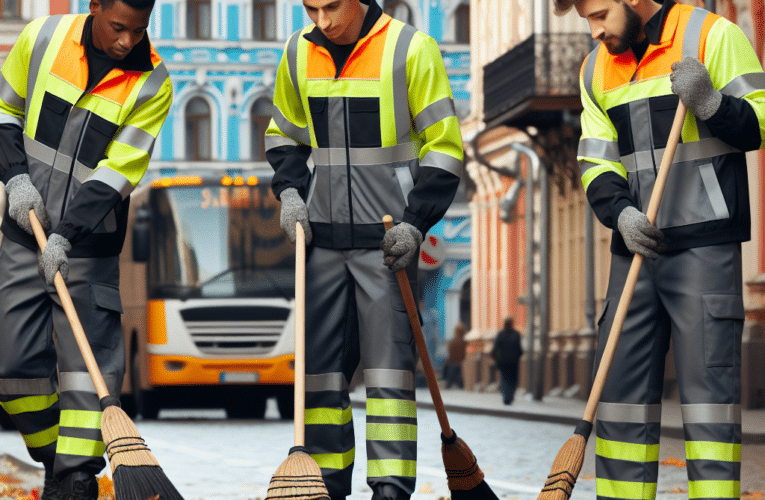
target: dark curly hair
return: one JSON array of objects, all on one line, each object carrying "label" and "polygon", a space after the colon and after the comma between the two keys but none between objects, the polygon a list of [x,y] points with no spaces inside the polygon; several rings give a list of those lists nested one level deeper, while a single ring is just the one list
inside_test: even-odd
[{"label": "dark curly hair", "polygon": [[153,8],[156,0],[99,0],[103,9],[106,10],[113,6],[114,3],[118,1],[123,3],[137,10],[143,10],[149,8]]}]

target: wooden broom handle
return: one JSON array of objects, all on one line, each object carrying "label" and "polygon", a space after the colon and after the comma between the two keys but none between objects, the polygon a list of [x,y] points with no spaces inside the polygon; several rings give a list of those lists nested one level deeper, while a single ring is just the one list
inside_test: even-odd
[{"label": "wooden broom handle", "polygon": [[294,393],[294,408],[295,446],[304,446],[305,442],[305,285],[306,263],[306,251],[305,234],[301,222],[296,222],[296,258],[295,281],[295,370]]},{"label": "wooden broom handle", "polygon": [[[413,331],[423,368],[442,432],[445,438],[452,438],[453,432],[448,421],[437,380],[431,361],[425,340],[418,317],[416,305],[405,268],[395,273],[397,278],[406,307],[410,323]],[[393,227],[393,218],[389,215],[384,215],[383,221],[387,232]]]},{"label": "wooden broom handle", "polygon": [[[584,419],[593,424],[597,408],[622,330],[636,285],[643,260],[643,254],[635,253],[615,315],[609,335],[585,410]],[[655,222],[662,196],[680,137],[686,113],[686,108],[680,100],[678,105],[666,147],[649,203],[647,214],[648,221],[653,225]]]},{"label": "wooden broom handle", "polygon": [[[57,271],[54,278],[54,284],[62,304],[63,308],[71,326],[76,341],[100,400],[110,395],[95,359],[83,328],[61,273]],[[43,229],[34,211],[30,210],[29,216],[35,237],[41,250],[44,251],[47,244],[47,238]]]}]

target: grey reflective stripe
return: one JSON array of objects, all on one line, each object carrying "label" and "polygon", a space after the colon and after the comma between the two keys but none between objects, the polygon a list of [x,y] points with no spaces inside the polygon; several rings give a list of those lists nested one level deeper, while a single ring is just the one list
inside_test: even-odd
[{"label": "grey reflective stripe", "polygon": [[88,372],[62,372],[59,374],[60,390],[62,392],[76,391],[83,392],[96,393],[94,385]]},{"label": "grey reflective stripe", "polygon": [[383,369],[364,369],[364,383],[367,388],[376,387],[396,389],[411,391],[415,390],[414,383],[414,376],[412,372],[405,370]]},{"label": "grey reflective stripe", "polygon": [[597,412],[597,419],[605,421],[632,423],[659,423],[661,420],[661,404],[650,404],[646,405],[599,402]]},{"label": "grey reflective stripe", "polygon": [[122,131],[113,139],[117,142],[123,143],[146,152],[149,153],[156,139],[149,133],[139,128],[130,125],[123,128]]},{"label": "grey reflective stripe", "polygon": [[68,175],[72,167],[72,162],[73,160],[71,156],[64,154],[60,152],[57,152],[53,164],[53,168]]},{"label": "grey reflective stripe", "polygon": [[636,151],[650,151],[652,148],[650,120],[650,109],[648,99],[642,99],[628,103],[633,144]]},{"label": "grey reflective stripe", "polygon": [[169,73],[163,61],[153,70],[144,83],[139,92],[133,109],[137,109],[159,93],[160,90],[165,81],[169,78]]},{"label": "grey reflective stripe", "polygon": [[397,143],[410,142],[411,126],[408,96],[408,90],[406,70],[406,61],[410,43],[417,31],[412,25],[405,24],[402,28],[396,42],[393,59],[392,79],[393,89],[393,98]]},{"label": "grey reflective stripe", "polygon": [[95,181],[99,181],[113,188],[113,189],[121,194],[123,200],[125,200],[130,194],[133,191],[134,187],[130,181],[122,174],[110,168],[103,166],[96,169],[86,181],[86,182]]},{"label": "grey reflective stripe", "polygon": [[59,143],[57,147],[58,154],[64,154],[71,157],[75,157],[77,149],[85,146],[81,143],[83,135],[82,131],[86,130],[93,113],[87,109],[74,106],[70,110],[69,115]]},{"label": "grey reflective stripe", "polygon": [[583,81],[585,89],[593,104],[599,105],[594,95],[593,84],[595,68],[599,49],[600,49],[600,43],[590,53],[587,59],[583,73]]},{"label": "grey reflective stripe", "polygon": [[85,165],[78,161],[76,161],[74,166],[72,175],[76,179],[82,184],[92,175],[93,169]]},{"label": "grey reflective stripe", "polygon": [[299,142],[306,145],[310,144],[310,135],[307,127],[298,127],[285,118],[278,106],[274,105],[273,108],[273,118],[280,131]]},{"label": "grey reflective stripe", "polygon": [[403,165],[405,166],[395,167],[394,171],[397,177],[400,188],[405,202],[408,207],[408,196],[414,187],[414,181],[412,176],[411,171],[408,165]]},{"label": "grey reflective stripe", "polygon": [[734,97],[742,98],[748,94],[760,90],[765,90],[765,73],[748,73],[735,78],[719,91],[722,92],[720,93]]},{"label": "grey reflective stripe", "polygon": [[463,166],[463,162],[447,154],[434,151],[429,151],[420,162],[420,167],[433,167],[445,170],[459,177],[461,177]]},{"label": "grey reflective stripe", "polygon": [[29,113],[29,106],[32,100],[31,98],[34,94],[34,88],[38,78],[39,69],[43,58],[58,25],[64,15],[54,15],[45,20],[36,38],[34,48],[30,58],[27,85],[27,95],[31,97],[25,102],[27,107],[26,112]]},{"label": "grey reflective stripe", "polygon": [[18,95],[18,94],[5,78],[1,71],[0,74],[0,99],[4,102],[12,106],[23,109],[25,108],[25,99]]},{"label": "grey reflective stripe", "polygon": [[586,171],[590,169],[591,168],[601,166],[601,165],[594,163],[585,161],[581,161],[579,162],[580,164],[581,174],[584,175]]},{"label": "grey reflective stripe", "polygon": [[328,135],[328,139],[330,148],[345,148],[347,143],[346,134],[350,133],[346,129],[345,123],[350,123],[347,116],[348,111],[343,97],[328,97],[327,102],[328,122],[329,126]]},{"label": "grey reflective stripe", "polygon": [[308,392],[331,391],[340,391],[348,389],[348,384],[342,372],[334,372],[332,373],[313,375],[306,375],[305,383],[306,391]]},{"label": "grey reflective stripe", "polygon": [[700,8],[695,8],[692,12],[684,31],[683,40],[683,57],[691,57],[699,59],[699,40],[704,21],[708,13],[707,11]]},{"label": "grey reflective stripe", "polygon": [[594,158],[617,162],[621,161],[617,142],[593,138],[584,138],[580,140],[578,148],[578,156]]},{"label": "grey reflective stripe", "polygon": [[23,138],[25,151],[27,155],[32,157],[49,166],[53,166],[52,165],[56,156],[56,150],[33,139],[24,133]]},{"label": "grey reflective stripe", "polygon": [[312,148],[312,154],[313,160],[316,165],[346,164],[347,160],[346,155],[346,150],[350,158],[351,165],[380,165],[401,162],[406,162],[418,158],[419,154],[419,143],[413,142],[409,142],[393,146],[376,148],[331,148]]},{"label": "grey reflective stripe", "polygon": [[686,404],[681,406],[681,412],[684,425],[685,424],[722,423],[721,424],[741,424],[741,404]]},{"label": "grey reflective stripe", "polygon": [[287,45],[287,59],[290,75],[297,97],[298,102],[301,102],[301,96],[298,79],[297,70],[297,61],[298,43],[301,37],[302,30],[292,35]]},{"label": "grey reflective stripe", "polygon": [[716,219],[727,219],[729,216],[728,208],[715,172],[714,166],[710,163],[699,166],[699,170],[711,204]]},{"label": "grey reflective stripe", "polygon": [[[703,140],[678,144],[673,160],[673,164],[699,160],[740,152],[741,151],[716,138],[709,138]],[[642,151],[621,157],[621,161],[625,168],[629,172],[634,172],[638,170],[650,169],[654,168],[654,162],[659,165],[665,151],[665,148],[655,150],[652,154],[650,151]]]},{"label": "grey reflective stripe", "polygon": [[43,378],[39,379],[0,379],[0,395],[7,396],[50,395],[55,393],[56,389],[48,378]]},{"label": "grey reflective stripe", "polygon": [[265,150],[268,151],[275,148],[283,146],[297,146],[297,142],[293,139],[279,135],[265,135]]},{"label": "grey reflective stripe", "polygon": [[0,124],[7,124],[16,125],[23,129],[24,122],[20,118],[0,112]]},{"label": "grey reflective stripe", "polygon": [[429,105],[419,113],[414,119],[415,131],[419,134],[430,126],[448,117],[456,116],[453,100],[449,97],[446,97]]}]

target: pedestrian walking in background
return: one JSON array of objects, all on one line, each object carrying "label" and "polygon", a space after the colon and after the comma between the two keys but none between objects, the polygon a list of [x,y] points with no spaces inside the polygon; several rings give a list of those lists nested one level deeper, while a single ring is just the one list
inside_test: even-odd
[{"label": "pedestrian walking in background", "polygon": [[[417,448],[415,392],[415,369],[418,359],[413,334],[395,272],[405,269],[413,289],[417,289],[418,250],[426,232],[443,217],[456,192],[462,171],[462,140],[446,70],[436,40],[386,14],[374,0],[302,0],[310,19],[315,23],[291,35],[278,68],[274,94],[273,116],[266,133],[266,155],[275,172],[271,189],[281,202],[281,225],[293,242],[298,221],[306,231],[306,297],[306,448],[319,465],[331,500],[350,495],[356,446],[347,384],[360,361],[363,365],[367,400],[367,479],[374,500],[408,500],[415,488]],[[397,224],[387,234],[381,219],[389,213]]]},{"label": "pedestrian walking in background", "polygon": [[[43,17],[26,25],[3,65],[0,77],[0,177],[7,191],[7,206],[2,223],[3,237],[0,254],[0,402],[23,436],[32,459],[45,465],[44,499],[96,500],[98,493],[96,474],[105,467],[99,400],[52,282],[60,270],[86,331],[94,356],[111,394],[119,395],[126,366],[121,323],[118,258],[126,233],[130,194],[147,169],[153,145],[172,103],[172,88],[167,69],[146,35],[154,0],[90,0],[90,14]],[[32,208],[48,234],[48,244],[41,256],[29,221]]]},{"label": "pedestrian walking in background", "polygon": [[503,402],[506,406],[512,404],[518,384],[518,380],[519,360],[523,353],[521,342],[520,334],[514,327],[514,318],[506,317],[502,331],[498,332],[492,349],[491,354],[500,373],[500,386],[503,397]]},{"label": "pedestrian walking in background", "polygon": [[465,336],[467,331],[463,323],[459,322],[455,327],[454,334],[448,345],[448,357],[444,366],[444,377],[446,390],[456,385],[460,389],[464,388],[462,373],[462,364],[466,356],[466,347]]},{"label": "pedestrian walking in background", "polygon": [[[694,6],[648,0],[556,0],[556,13],[562,13],[574,6],[600,44],[586,57],[581,71],[582,133],[578,151],[583,186],[594,213],[612,231],[610,277],[598,335],[598,361],[602,356],[635,252],[645,256],[597,411],[596,477],[598,498],[656,498],[664,365],[671,335],[684,425],[689,498],[727,499],[740,497],[741,425],[741,347],[744,318],[741,242],[750,240],[749,188],[745,152],[765,147],[765,76],[755,51],[740,28],[721,16]],[[645,216],[679,100],[688,108],[655,226]]]}]

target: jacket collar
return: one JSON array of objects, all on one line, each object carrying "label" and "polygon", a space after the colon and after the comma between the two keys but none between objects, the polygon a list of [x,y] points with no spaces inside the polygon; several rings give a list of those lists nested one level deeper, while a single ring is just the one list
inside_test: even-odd
[{"label": "jacket collar", "polygon": [[[376,22],[384,15],[382,10],[375,0],[368,0],[369,7],[365,16],[359,36],[359,40],[355,44],[360,44],[364,38],[375,33],[381,29],[384,24]],[[304,38],[316,45],[326,48],[333,44],[321,31],[316,25],[310,32],[304,35]],[[368,2],[361,0],[364,4]]]}]

